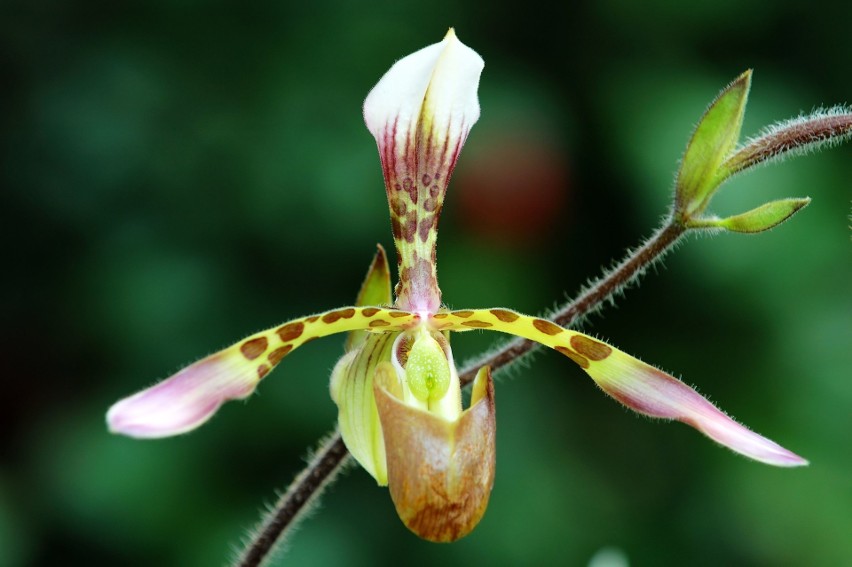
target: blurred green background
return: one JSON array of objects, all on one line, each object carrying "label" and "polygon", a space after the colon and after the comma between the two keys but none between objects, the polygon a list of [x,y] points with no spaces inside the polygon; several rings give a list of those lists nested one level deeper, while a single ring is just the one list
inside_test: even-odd
[{"label": "blurred green background", "polygon": [[[508,306],[535,314],[551,307],[650,232],[667,208],[674,170],[692,128],[715,93],[747,67],[756,69],[744,133],[821,105],[850,101],[852,4],[705,2],[688,3],[607,1],[551,4],[495,2],[176,2],[5,1],[0,9],[2,157],[2,348],[6,364],[0,428],[0,561],[1,565],[221,565],[276,492],[301,468],[306,451],[335,424],[336,411],[326,392],[329,372],[343,348],[340,339],[318,340],[289,358],[248,403],[229,404],[202,430],[176,439],[142,442],[108,435],[102,418],[110,403],[245,335],[293,317],[351,303],[378,241],[393,250],[377,152],[360,116],[363,97],[395,59],[440,39],[449,25],[487,61],[480,88],[482,117],[468,141],[447,199],[438,251],[444,299],[453,307]],[[498,382],[498,477],[487,515],[472,536],[452,545],[427,544],[410,535],[395,515],[388,493],[354,468],[334,485],[291,541],[287,557],[294,565],[585,565],[601,548],[616,548],[634,565],[852,565],[852,384],[849,209],[852,149],[848,146],[759,170],[729,183],[713,204],[714,213],[731,215],[773,198],[810,195],[815,201],[791,222],[766,235],[692,239],[584,329],[682,377],[743,422],[811,460],[810,468],[782,471],[734,456],[685,426],[638,419],[598,392],[582,372],[559,356],[545,352]],[[457,360],[469,359],[495,343],[495,335],[471,333],[454,341]]]}]

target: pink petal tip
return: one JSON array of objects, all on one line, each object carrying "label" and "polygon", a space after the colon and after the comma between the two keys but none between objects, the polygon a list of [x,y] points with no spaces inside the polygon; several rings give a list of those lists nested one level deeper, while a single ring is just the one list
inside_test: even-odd
[{"label": "pink petal tip", "polygon": [[622,352],[613,349],[611,357],[589,369],[589,373],[606,393],[636,412],[653,417],[677,420],[692,426],[717,442],[749,458],[774,466],[791,467],[807,465],[808,461],[736,422],[693,389],[679,380]]},{"label": "pink petal tip", "polygon": [[254,390],[258,380],[252,368],[242,364],[229,363],[228,357],[220,353],[201,360],[185,368],[171,377],[151,387],[119,401],[108,410],[106,419],[110,432],[137,438],[160,438],[181,434],[192,430],[206,422],[225,401],[248,397]]}]

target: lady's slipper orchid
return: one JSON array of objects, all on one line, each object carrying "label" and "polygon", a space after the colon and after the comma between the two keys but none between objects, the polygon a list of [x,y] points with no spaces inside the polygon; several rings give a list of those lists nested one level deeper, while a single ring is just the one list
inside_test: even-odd
[{"label": "lady's slipper orchid", "polygon": [[376,139],[380,153],[398,258],[399,278],[392,301],[388,263],[380,247],[355,305],[301,318],[255,334],[184,369],[163,382],[114,404],[106,416],[111,431],[135,437],[162,437],[184,433],[204,423],[226,400],[246,398],[284,357],[309,340],[336,333],[349,332],[344,355],[332,372],[331,395],[338,407],[340,432],[353,457],[382,485],[388,485],[399,516],[414,533],[434,541],[453,541],[471,532],[485,511],[494,479],[495,441],[494,386],[487,366],[481,369],[474,383],[470,407],[463,411],[460,384],[449,341],[450,332],[478,329],[493,330],[533,340],[562,353],[588,374],[608,395],[641,414],[686,422],[721,444],[752,459],[779,466],[805,465],[807,461],[736,423],[686,384],[595,338],[559,326],[550,321],[501,308],[450,311],[443,308],[436,272],[437,225],[447,184],[468,133],[479,116],[477,89],[483,61],[450,30],[442,42],[425,48],[396,62],[368,95],[363,108],[366,124]]}]

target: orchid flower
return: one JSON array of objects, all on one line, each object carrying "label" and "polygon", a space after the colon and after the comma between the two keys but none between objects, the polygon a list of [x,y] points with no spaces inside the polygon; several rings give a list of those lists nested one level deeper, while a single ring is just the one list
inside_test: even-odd
[{"label": "orchid flower", "polygon": [[474,329],[496,331],[535,341],[562,354],[592,378],[603,391],[632,410],[645,415],[685,422],[720,444],[750,458],[776,466],[801,466],[807,461],[737,423],[686,384],[596,338],[560,326],[548,320],[501,308],[447,310],[443,305],[436,272],[437,227],[447,186],[464,142],[480,114],[477,91],[484,60],[449,31],[444,39],[397,61],[375,86],[364,102],[364,119],[379,148],[398,262],[399,279],[392,299],[389,266],[380,246],[354,305],[288,321],[246,338],[191,365],[162,382],[114,404],[106,416],[110,431],[138,438],[166,437],[190,431],[207,421],[225,401],[247,398],[285,357],[310,340],[338,333],[348,333],[344,355],[332,370],[331,395],[339,410],[339,427],[349,452],[380,485],[387,485],[401,520],[417,535],[433,541],[453,541],[471,532],[483,515],[495,479],[495,417],[494,386],[488,366],[481,368],[474,382],[469,408],[462,409],[461,387],[450,344],[450,334]]}]

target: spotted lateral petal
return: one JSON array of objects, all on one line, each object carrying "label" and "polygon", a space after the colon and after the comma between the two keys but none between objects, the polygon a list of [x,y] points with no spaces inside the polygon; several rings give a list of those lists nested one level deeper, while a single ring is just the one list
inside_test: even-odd
[{"label": "spotted lateral petal", "polygon": [[166,380],[114,404],[107,413],[107,421],[110,431],[138,438],[154,438],[172,436],[193,430],[208,420],[225,401],[249,397],[259,383],[286,355],[310,340],[333,334],[357,330],[370,330],[376,332],[399,331],[418,325],[421,316],[403,311],[374,307],[346,307],[287,322],[277,327],[256,333],[225,349],[207,357],[185,368]]},{"label": "spotted lateral petal", "polygon": [[634,411],[653,417],[677,420],[692,426],[717,442],[747,457],[776,466],[803,466],[808,462],[770,440],[755,433],[733,420],[690,387],[673,377],[605,343],[581,333],[566,329],[547,320],[528,316],[504,309],[485,310],[464,310],[441,313],[432,316],[431,324],[437,329],[458,331],[474,329],[488,329],[511,334],[538,342],[563,354],[580,366],[606,393]]}]

